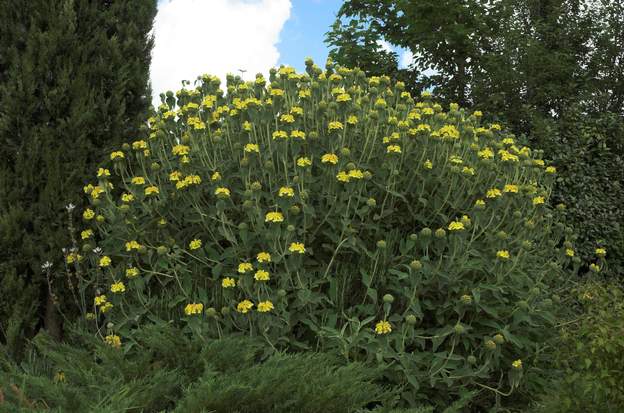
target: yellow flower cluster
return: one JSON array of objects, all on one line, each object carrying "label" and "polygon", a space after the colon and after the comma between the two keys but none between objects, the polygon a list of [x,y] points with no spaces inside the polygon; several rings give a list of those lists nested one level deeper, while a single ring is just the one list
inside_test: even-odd
[{"label": "yellow flower cluster", "polygon": [[202,241],[199,239],[193,239],[189,244],[189,249],[192,250],[196,250],[202,247]]},{"label": "yellow flower cluster", "polygon": [[289,247],[289,251],[293,253],[295,253],[304,254],[306,250],[304,244],[299,242],[292,242]]},{"label": "yellow flower cluster", "polygon": [[124,282],[119,281],[111,285],[111,289],[110,287],[111,292],[116,293],[122,293],[126,291],[125,286],[123,283]]},{"label": "yellow flower cluster", "polygon": [[244,150],[247,153],[251,153],[256,152],[254,153],[259,153],[259,145],[257,144],[249,143],[245,145]]},{"label": "yellow flower cluster", "polygon": [[268,301],[262,301],[258,303],[258,312],[268,312],[274,309],[274,306],[272,302],[267,300]]},{"label": "yellow flower cluster", "polygon": [[244,314],[248,312],[252,309],[254,305],[251,301],[247,300],[243,300],[237,304],[237,306],[236,310],[239,312]]},{"label": "yellow flower cluster", "polygon": [[322,156],[321,161],[322,163],[326,163],[337,164],[339,159],[338,156],[333,153],[327,153]]},{"label": "yellow flower cluster", "polygon": [[341,122],[337,121],[331,121],[333,122],[329,122],[328,129],[330,132],[336,130],[341,130],[343,129],[343,125]]},{"label": "yellow flower cluster", "polygon": [[510,254],[509,251],[505,250],[499,250],[496,255],[497,257],[498,258],[502,260],[507,260],[510,258]]},{"label": "yellow flower cluster", "polygon": [[229,288],[234,287],[236,286],[236,282],[234,278],[230,277],[227,277],[222,279],[222,287],[225,288]]},{"label": "yellow flower cluster", "polygon": [[310,159],[306,157],[301,157],[297,159],[297,166],[302,167],[306,167],[311,165],[312,163]]},{"label": "yellow flower cluster", "polygon": [[238,265],[238,272],[242,274],[247,273],[245,272],[251,271],[253,270],[253,266],[251,263],[243,262]]},{"label": "yellow flower cluster", "polygon": [[292,197],[294,196],[294,192],[293,188],[287,187],[282,187],[279,189],[278,196],[281,197]]},{"label": "yellow flower cluster", "polygon": [[255,272],[254,279],[257,281],[268,281],[270,278],[270,276],[268,272],[264,270],[259,270]]},{"label": "yellow flower cluster", "polygon": [[99,308],[99,309],[101,313],[105,313],[110,310],[113,306],[113,304],[107,301],[107,297],[104,295],[99,295],[94,298],[94,305]]},{"label": "yellow flower cluster", "polygon": [[145,188],[144,192],[146,196],[149,196],[159,194],[159,188],[155,186],[149,186]]},{"label": "yellow flower cluster", "polygon": [[129,252],[135,250],[140,250],[142,246],[136,240],[132,240],[125,243],[126,251],[128,251]]},{"label": "yellow flower cluster", "polygon": [[375,326],[375,333],[379,335],[383,335],[388,334],[392,331],[392,327],[390,323],[388,321],[384,320],[383,321],[379,321]]},{"label": "yellow flower cluster", "polygon": [[231,194],[230,190],[227,188],[223,187],[219,187],[215,189],[215,195],[220,198],[229,198]]},{"label": "yellow flower cluster", "polygon": [[100,258],[99,262],[99,266],[102,267],[107,267],[111,265],[111,258],[107,256],[104,256]]},{"label": "yellow flower cluster", "polygon": [[136,185],[143,185],[145,184],[145,180],[144,177],[141,176],[131,177],[131,184]]},{"label": "yellow flower cluster", "polygon": [[460,231],[465,229],[464,224],[460,221],[454,221],[450,223],[448,227],[448,230],[453,231]]},{"label": "yellow flower cluster", "polygon": [[192,315],[201,314],[203,310],[203,304],[201,303],[190,303],[188,304],[187,304],[184,310],[186,315]]},{"label": "yellow flower cluster", "polygon": [[271,255],[267,252],[261,252],[257,254],[257,261],[261,263],[270,262],[271,262]]},{"label": "yellow flower cluster", "polygon": [[105,342],[112,347],[117,349],[121,348],[121,339],[118,335],[110,334],[105,337]]},{"label": "yellow flower cluster", "polygon": [[347,172],[343,171],[341,171],[336,175],[337,180],[343,182],[349,182],[352,180],[350,179],[355,179],[359,180],[364,178],[364,174],[361,170],[357,169],[353,169]]},{"label": "yellow flower cluster", "polygon": [[279,212],[275,211],[273,212],[268,212],[265,217],[265,221],[268,222],[275,222],[273,223],[283,222],[284,218],[282,214]]},{"label": "yellow flower cluster", "polygon": [[188,155],[190,151],[190,147],[185,145],[180,144],[176,145],[172,148],[172,154],[178,156]]},{"label": "yellow flower cluster", "polygon": [[[202,181],[200,176],[198,175],[192,174],[187,176],[183,179],[178,180],[176,183],[176,189],[181,190],[186,188],[192,185],[197,185],[201,184]],[[170,178],[171,180],[171,175]]]}]

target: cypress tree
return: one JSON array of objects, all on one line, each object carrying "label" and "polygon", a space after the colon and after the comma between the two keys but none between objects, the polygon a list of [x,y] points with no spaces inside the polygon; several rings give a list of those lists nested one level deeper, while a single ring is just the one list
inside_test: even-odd
[{"label": "cypress tree", "polygon": [[[62,334],[58,309],[63,309],[69,296],[69,285],[64,277],[62,248],[69,244],[65,205],[79,202],[79,191],[108,151],[138,134],[147,116],[150,101],[149,70],[153,40],[150,33],[156,11],[156,0],[111,1],[93,0],[3,0],[0,4],[0,120],[0,340],[8,344],[9,349],[17,357],[23,341],[43,326],[58,338]],[[47,260],[53,264],[50,278],[41,268]]]}]

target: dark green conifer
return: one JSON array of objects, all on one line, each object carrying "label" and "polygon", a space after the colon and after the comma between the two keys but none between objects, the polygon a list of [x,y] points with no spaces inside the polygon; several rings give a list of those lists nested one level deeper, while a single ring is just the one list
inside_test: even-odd
[{"label": "dark green conifer", "polygon": [[[150,33],[156,10],[156,0],[110,1],[80,0],[5,0],[0,3],[0,113],[0,342],[8,342],[16,353],[21,346],[20,340],[31,335],[43,325],[58,337],[61,332],[58,310],[70,295],[64,275],[61,249],[68,245],[65,205],[79,202],[79,192],[86,180],[93,176],[97,163],[113,148],[137,135],[146,118],[150,101],[149,68],[152,40]],[[49,260],[54,264],[49,282],[40,265]]]}]

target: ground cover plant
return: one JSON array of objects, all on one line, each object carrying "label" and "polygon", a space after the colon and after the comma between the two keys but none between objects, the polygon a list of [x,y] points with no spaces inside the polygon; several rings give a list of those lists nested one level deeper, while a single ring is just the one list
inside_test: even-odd
[{"label": "ground cover plant", "polygon": [[[201,75],[191,87],[161,95],[163,102],[149,122],[149,133],[114,151],[84,190],[92,205],[80,212],[82,221],[73,247],[67,250],[67,280],[85,319],[106,343],[124,353],[136,345],[136,331],[160,320],[169,320],[183,333],[209,341],[237,334],[260,338],[273,350],[330,352],[339,354],[344,362],[363,362],[380,368],[402,406],[433,405],[475,410],[504,405],[511,398],[522,398],[545,384],[548,342],[555,334],[558,295],[581,266],[574,247],[575,234],[560,219],[562,207],[552,209],[548,203],[556,170],[500,124],[483,123],[483,113],[469,111],[454,104],[445,109],[426,94],[413,98],[403,85],[384,76],[367,78],[362,71],[327,64],[325,71],[307,60],[305,75],[286,67],[272,70],[268,80],[259,75],[250,83],[229,75],[225,91],[216,77]],[[599,246],[589,268],[601,272],[606,250]]]},{"label": "ground cover plant", "polygon": [[182,336],[176,327],[163,322],[143,327],[134,334],[134,346],[122,352],[106,344],[84,330],[72,331],[66,343],[58,343],[45,334],[38,335],[26,363],[19,366],[0,352],[0,365],[4,374],[0,376],[0,410],[12,412],[28,411],[81,412],[93,411],[104,412],[254,412],[259,411],[278,412],[351,412],[383,399],[384,388],[373,382],[379,372],[360,363],[345,364],[334,355],[318,353],[288,355],[284,354],[270,354],[263,342],[249,337],[232,337],[204,342],[197,336]]},{"label": "ground cover plant", "polygon": [[597,279],[593,277],[580,282],[571,291],[567,305],[575,307],[573,320],[561,323],[560,331],[561,337],[556,358],[560,374],[559,379],[537,402],[539,412],[576,412],[599,411],[609,412],[622,411],[624,407],[624,367],[621,355],[624,351],[624,292],[618,282]]}]

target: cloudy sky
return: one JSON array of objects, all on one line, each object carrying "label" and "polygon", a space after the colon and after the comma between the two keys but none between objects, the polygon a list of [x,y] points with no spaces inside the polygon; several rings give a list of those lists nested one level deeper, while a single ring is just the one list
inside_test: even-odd
[{"label": "cloudy sky", "polygon": [[[151,74],[155,103],[159,102],[158,95],[165,90],[179,90],[183,79],[193,81],[199,74],[208,73],[224,78],[227,73],[240,74],[239,69],[246,70],[244,77],[252,80],[257,72],[268,73],[269,68],[285,64],[293,66],[299,71],[303,71],[305,58],[311,56],[321,67],[326,60],[328,52],[323,40],[341,4],[342,0],[158,0],[159,10],[154,24],[155,46],[153,52]],[[404,53],[399,57],[403,64],[409,61],[410,56]]]}]

